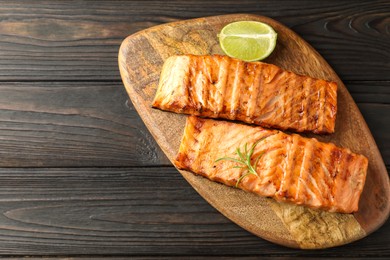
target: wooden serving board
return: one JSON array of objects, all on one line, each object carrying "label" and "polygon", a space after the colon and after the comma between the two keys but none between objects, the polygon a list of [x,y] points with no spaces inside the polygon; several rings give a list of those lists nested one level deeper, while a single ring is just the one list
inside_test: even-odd
[{"label": "wooden serving board", "polygon": [[267,17],[243,14],[235,14],[195,19],[165,24],[141,31],[126,38],[121,45],[119,53],[119,66],[123,82],[135,108],[162,149],[170,160],[176,156],[184,128],[186,116],[152,109],[151,103],[155,93],[163,63],[169,56],[181,54],[223,54],[218,42],[217,35],[224,26],[232,21],[247,20],[262,21],[272,26],[278,34],[277,45],[272,55],[263,61],[303,75],[335,81],[338,83],[338,110],[335,133],[327,136],[311,135],[322,141],[335,143],[339,146],[350,148],[354,152],[365,155],[369,160],[367,180],[361,198],[358,212],[354,214],[331,213],[278,202],[217,183],[215,183],[186,171],[179,171],[198,193],[224,215],[245,229],[267,240],[289,247],[311,249],[332,247],[348,243],[364,237],[378,228],[387,220],[390,210],[390,199],[389,177],[382,159],[371,133],[357,107],[341,80],[323,58],[307,43],[290,29]]}]

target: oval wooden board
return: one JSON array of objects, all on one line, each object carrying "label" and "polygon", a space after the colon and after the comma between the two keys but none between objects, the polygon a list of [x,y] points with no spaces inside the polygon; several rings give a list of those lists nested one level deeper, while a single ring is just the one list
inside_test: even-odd
[{"label": "oval wooden board", "polygon": [[195,19],[165,24],[147,29],[130,36],[123,41],[119,53],[119,67],[125,87],[137,111],[160,146],[170,160],[176,156],[182,135],[186,116],[152,109],[151,105],[158,83],[161,68],[165,60],[172,55],[185,54],[223,54],[218,44],[217,33],[228,23],[241,20],[251,20],[260,21],[270,24],[278,34],[278,41],[274,53],[264,61],[300,74],[336,81],[339,87],[338,94],[338,111],[335,134],[324,136],[316,136],[319,140],[335,143],[340,146],[349,148],[356,153],[364,154],[369,160],[367,180],[361,198],[358,212],[354,214],[341,214],[312,210],[305,207],[275,202],[274,200],[261,197],[219,184],[185,171],[179,171],[199,194],[224,215],[245,229],[267,240],[290,247],[311,249],[332,247],[348,243],[364,237],[378,228],[387,220],[390,210],[390,194],[388,174],[375,142],[359,110],[345,87],[337,75],[322,57],[307,43],[291,30],[272,19],[261,16],[242,14],[235,14]]}]

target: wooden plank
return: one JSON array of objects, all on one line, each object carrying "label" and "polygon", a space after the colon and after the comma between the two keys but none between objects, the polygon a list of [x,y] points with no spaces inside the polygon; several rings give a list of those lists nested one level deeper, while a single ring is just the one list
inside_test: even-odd
[{"label": "wooden plank", "polygon": [[[122,84],[117,82],[17,82],[13,83],[0,83],[0,157],[0,167],[63,167],[114,166],[171,165],[168,160],[157,145],[130,102],[126,103],[128,98]],[[383,100],[390,86],[390,82],[377,83],[367,82],[348,82],[347,86],[352,92],[352,97],[363,103],[358,104],[369,126],[381,152],[386,165],[390,165],[390,142],[388,133],[390,128],[390,107],[388,100]],[[373,104],[364,102],[372,102],[377,100],[387,102],[387,104]]]},{"label": "wooden plank", "polygon": [[352,96],[356,103],[371,103],[390,104],[390,81],[346,81],[345,84]]},{"label": "wooden plank", "polygon": [[380,151],[383,159],[386,165],[390,165],[390,104],[384,104],[358,103],[358,106],[362,114],[365,119],[367,124],[370,129]]},{"label": "wooden plank", "polygon": [[48,167],[115,166],[171,165],[156,144],[131,104],[127,102],[128,97],[120,83],[68,83],[48,83],[1,83],[0,88],[0,167]]},{"label": "wooden plank", "polygon": [[383,61],[388,55],[388,45],[387,20],[390,7],[388,1],[361,1],[354,3],[345,0],[336,2],[322,1],[279,1],[277,9],[274,2],[253,0],[239,1],[164,1],[164,5],[159,1],[63,1],[59,2],[47,1],[8,1],[2,1],[0,8],[0,54],[2,58],[0,62],[0,80],[118,80],[117,55],[120,43],[126,36],[154,25],[178,20],[229,13],[250,13],[272,17],[291,28],[316,48],[333,67],[343,80],[390,80],[390,64]]},{"label": "wooden plank", "polygon": [[[196,193],[173,167],[164,168],[140,168],[32,169],[0,169],[0,255],[103,255],[153,256],[216,256],[313,256],[313,251],[288,250],[254,236],[232,223],[213,208]],[[360,241],[341,247],[316,251],[316,256],[348,256],[352,257],[375,256],[389,257],[390,231],[390,222],[388,221],[381,229]]]}]

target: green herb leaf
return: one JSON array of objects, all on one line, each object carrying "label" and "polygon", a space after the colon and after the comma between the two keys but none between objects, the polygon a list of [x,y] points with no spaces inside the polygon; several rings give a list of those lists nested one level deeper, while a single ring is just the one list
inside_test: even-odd
[{"label": "green herb leaf", "polygon": [[243,163],[239,160],[234,158],[228,157],[223,157],[218,159],[214,162],[218,162],[222,160],[226,160],[233,161],[239,163]]},{"label": "green herb leaf", "polygon": [[262,151],[256,159],[254,165],[254,167],[256,170],[257,166],[259,160],[265,152],[263,150],[263,153]]},{"label": "green herb leaf", "polygon": [[253,174],[249,172],[247,173],[242,175],[237,181],[235,187],[238,188],[238,186],[242,179],[247,176],[251,174]]},{"label": "green herb leaf", "polygon": [[245,169],[248,171],[247,172],[241,175],[238,179],[236,183],[235,187],[238,187],[239,183],[247,176],[252,174],[258,176],[256,170],[258,162],[262,156],[265,152],[264,151],[259,154],[254,163],[253,165],[251,162],[251,158],[253,155],[255,148],[258,144],[269,136],[267,136],[258,140],[254,143],[253,143],[248,152],[248,143],[245,143],[243,152],[241,152],[241,148],[238,147],[236,150],[236,154],[238,155],[239,159],[234,158],[230,157],[223,157],[216,160],[215,162],[218,162],[224,160],[232,161],[244,165],[242,166],[233,166],[233,168],[240,168]]}]

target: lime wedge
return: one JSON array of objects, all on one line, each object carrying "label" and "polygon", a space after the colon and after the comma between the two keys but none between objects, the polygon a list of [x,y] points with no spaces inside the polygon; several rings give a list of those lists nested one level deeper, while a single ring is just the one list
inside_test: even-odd
[{"label": "lime wedge", "polygon": [[276,46],[277,34],[272,27],[262,22],[250,21],[241,21],[237,22],[234,22],[227,25],[223,28],[218,36],[221,47],[225,54],[231,57],[240,59],[246,61],[255,61],[264,59],[270,55]]}]

